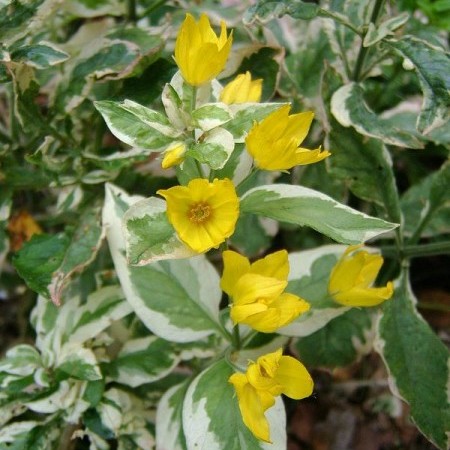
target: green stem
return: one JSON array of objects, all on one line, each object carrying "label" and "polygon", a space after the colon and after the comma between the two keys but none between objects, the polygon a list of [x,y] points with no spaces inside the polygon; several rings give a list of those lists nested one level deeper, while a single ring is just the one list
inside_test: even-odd
[{"label": "green stem", "polygon": [[11,138],[5,133],[0,129],[0,141],[4,142],[5,143],[11,144],[12,142]]},{"label": "green stem", "polygon": [[361,75],[361,78],[364,79],[367,77],[370,72],[375,66],[381,62],[388,56],[390,52],[388,51],[385,52],[380,55],[380,56],[370,63],[370,64],[364,71]]},{"label": "green stem", "polygon": [[157,1],[153,1],[152,5],[145,9],[139,18],[141,18],[145,17],[150,13],[155,10],[162,5],[164,5],[165,4],[167,0],[155,0]]},{"label": "green stem", "polygon": [[320,9],[319,16],[333,19],[337,22],[350,29],[355,33],[359,35],[362,35],[361,31],[351,23],[350,22],[346,20],[345,16],[333,12],[328,10],[322,9]]},{"label": "green stem", "polygon": [[[435,243],[412,245],[405,245],[401,250],[402,256],[406,258],[422,257],[446,254],[450,253],[450,242],[439,242]],[[385,247],[381,247],[381,251],[384,256],[390,258],[396,258],[398,255],[398,251],[397,247],[391,246],[387,246]]]},{"label": "green stem", "polygon": [[233,345],[236,350],[239,350],[241,347],[241,341],[240,337],[239,326],[237,325],[235,325],[233,329]]},{"label": "green stem", "polygon": [[206,178],[202,168],[201,163],[197,160],[195,160],[195,164],[198,172],[199,174],[199,178]]},{"label": "green stem", "polygon": [[242,345],[241,343],[242,348],[245,348],[258,333],[257,331],[251,331],[242,341]]},{"label": "green stem", "polygon": [[[364,47],[363,43],[364,39],[366,33],[363,34],[365,35],[361,37],[361,43],[353,75],[353,81],[359,81],[360,77],[368,51],[368,47]],[[370,21],[370,23],[376,24],[377,19],[382,9],[385,0],[376,0],[375,3]]]},{"label": "green stem", "polygon": [[435,208],[430,208],[420,220],[420,221],[417,227],[412,236],[409,240],[408,243],[411,245],[416,244],[418,240],[419,240],[423,230],[428,223],[432,216],[435,210]]},{"label": "green stem", "polygon": [[135,24],[137,20],[136,5],[136,0],[127,0],[127,21],[132,23]]},{"label": "green stem", "polygon": [[446,305],[437,303],[429,302],[418,302],[417,305],[418,308],[423,309],[437,311],[443,312],[450,313],[450,307]]},{"label": "green stem", "polygon": [[253,167],[253,168],[249,174],[236,186],[236,190],[240,196],[241,195],[247,190],[245,186],[255,179],[254,178],[258,175],[259,170],[257,167]]}]

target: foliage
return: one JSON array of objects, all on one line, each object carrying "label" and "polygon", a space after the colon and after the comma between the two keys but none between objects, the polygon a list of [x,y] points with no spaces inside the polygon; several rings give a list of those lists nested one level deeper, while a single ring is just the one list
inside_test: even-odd
[{"label": "foliage", "polygon": [[[410,405],[411,418],[421,432],[440,449],[448,448],[450,409],[448,402],[449,352],[420,314],[410,281],[409,260],[449,252],[450,165],[448,161],[450,102],[447,1],[339,1],[261,0],[247,4],[173,1],[0,0],[0,292],[8,295],[29,288],[38,298],[28,305],[32,340],[11,347],[0,362],[0,450],[7,449],[260,449],[286,449],[286,415],[281,398],[284,368],[266,360],[281,348],[302,360],[307,369],[346,366],[374,348],[383,358],[392,392]],[[377,286],[394,286],[394,296],[374,308],[354,308],[358,301],[336,301],[328,285],[335,267],[347,270],[352,292],[357,298],[362,278],[365,291],[377,276]],[[244,255],[230,272],[237,289],[225,287],[222,258],[228,246]],[[364,244],[365,265],[350,271],[343,261],[350,245]],[[289,252],[288,260],[261,259],[281,248]],[[222,96],[223,87],[244,72],[247,76],[226,89],[234,95]],[[271,428],[262,441],[255,431],[262,422]],[[239,306],[258,318],[236,320]],[[279,305],[288,298],[298,309],[294,313]],[[275,149],[267,165],[253,162]],[[196,34],[195,55],[190,54],[189,34]],[[290,163],[278,165],[288,147]],[[239,390],[228,381],[246,378]],[[256,411],[259,425],[252,424],[251,411]],[[233,214],[219,208],[232,203]],[[276,353],[283,362],[294,358]],[[286,371],[302,366],[297,360]],[[310,308],[298,308],[298,298]],[[261,377],[251,378],[256,366]],[[190,57],[199,62],[192,69]]]}]

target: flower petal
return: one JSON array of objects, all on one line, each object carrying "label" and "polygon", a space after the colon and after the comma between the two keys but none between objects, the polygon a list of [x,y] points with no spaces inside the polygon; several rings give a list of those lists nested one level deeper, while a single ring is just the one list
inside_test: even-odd
[{"label": "flower petal", "polygon": [[222,253],[224,267],[223,274],[221,280],[221,286],[222,290],[228,294],[229,296],[234,297],[234,289],[235,285],[240,277],[248,272],[250,268],[250,263],[248,259],[240,254],[230,250],[227,250]]},{"label": "flower petal", "polygon": [[312,394],[314,385],[311,377],[304,365],[294,358],[287,356],[282,356],[279,361],[278,369],[276,373],[275,378],[280,385],[282,385],[283,389],[282,393],[293,399],[301,399],[309,396]]},{"label": "flower petal", "polygon": [[362,307],[369,307],[378,305],[392,297],[393,291],[393,283],[389,281],[385,287],[373,288],[354,288],[348,291],[340,293],[334,295],[334,299],[339,303],[345,306]]},{"label": "flower petal", "polygon": [[283,327],[287,325],[294,320],[300,315],[306,312],[310,309],[310,304],[303,299],[293,294],[289,293],[283,293],[277,298],[272,302],[271,302],[269,306],[279,311],[279,321],[277,329]]},{"label": "flower petal", "polygon": [[264,405],[256,389],[251,386],[247,381],[247,377],[243,374],[236,373],[229,378],[229,382],[234,386],[237,396],[240,410],[242,417],[244,423],[257,438],[266,442],[270,443],[270,433],[269,424],[264,414],[264,406],[267,405],[267,393],[265,396],[264,401],[265,405]]},{"label": "flower petal", "polygon": [[250,273],[262,275],[268,277],[272,277],[284,281],[288,279],[289,269],[288,254],[286,250],[283,250],[270,254],[263,258],[254,262],[251,266]]},{"label": "flower petal", "polygon": [[230,316],[234,324],[242,323],[246,324],[249,317],[262,312],[267,311],[267,306],[261,303],[250,303],[242,305],[235,306],[237,305],[232,305],[230,309]]},{"label": "flower petal", "polygon": [[175,53],[174,58],[179,68],[184,79],[190,84],[194,86],[199,86],[210,81],[214,78],[223,70],[231,48],[232,40],[232,33],[227,37],[225,22],[221,22],[221,30],[220,37],[217,36],[210,24],[208,17],[202,13],[198,24],[191,14],[187,14],[178,34],[175,46]]},{"label": "flower petal", "polygon": [[239,278],[234,289],[233,303],[236,305],[241,305],[251,303],[260,300],[269,303],[270,299],[278,297],[283,291],[287,285],[287,281],[282,281],[275,278],[266,277],[256,274],[248,273]]}]

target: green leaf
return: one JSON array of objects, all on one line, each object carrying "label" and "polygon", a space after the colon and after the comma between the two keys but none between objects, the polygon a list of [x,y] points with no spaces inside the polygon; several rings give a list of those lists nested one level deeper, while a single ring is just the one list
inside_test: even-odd
[{"label": "green leaf", "polygon": [[145,337],[127,341],[115,359],[108,365],[109,375],[115,381],[129,386],[134,387],[147,383],[151,383],[164,377],[169,374],[178,363],[179,359],[174,350],[173,346],[170,342],[154,336]]},{"label": "green leaf", "polygon": [[306,300],[311,305],[311,309],[303,314],[290,324],[278,330],[281,335],[302,337],[311,335],[325,326],[332,320],[346,313],[349,309],[333,301],[328,292],[328,283],[331,271],[347,247],[338,245],[327,245],[313,249],[289,254],[290,273],[288,278],[289,282],[286,291],[294,294]]},{"label": "green leaf", "polygon": [[230,244],[248,257],[253,257],[261,254],[272,245],[273,236],[275,235],[278,229],[278,224],[273,221],[253,215],[241,215],[237,221],[235,231],[230,239]]},{"label": "green leaf", "polygon": [[8,350],[4,359],[0,360],[0,372],[4,372],[15,375],[26,376],[33,374],[36,370],[38,368],[42,366],[41,356],[35,348],[29,345],[24,344],[18,345]]},{"label": "green leaf", "polygon": [[183,430],[185,435],[188,450],[200,449],[217,450],[265,450],[274,449],[281,450],[286,449],[285,413],[283,403],[279,396],[276,400],[276,404],[265,413],[270,425],[270,437],[273,443],[268,444],[256,439],[242,421],[237,399],[234,389],[228,381],[234,370],[222,359],[198,375],[190,385],[185,397],[183,405]]},{"label": "green leaf", "polygon": [[44,0],[37,0],[32,2],[9,2],[0,8],[0,22],[1,38],[2,42],[7,42],[8,39],[20,39],[21,35],[25,33],[26,27],[29,26],[30,22],[37,11],[44,2]]},{"label": "green leaf", "polygon": [[[280,88],[284,97],[288,98],[293,95],[298,95],[311,101],[314,102],[321,97],[321,85],[322,77],[317,75],[322,74],[327,64],[334,63],[336,58],[331,48],[330,41],[323,28],[319,27],[321,23],[319,18],[313,21],[295,23],[303,37],[298,44],[298,48],[295,53],[289,53],[286,57],[284,62],[288,75],[281,78],[280,83]],[[311,108],[310,103],[307,103],[307,107]],[[313,78],[311,74],[317,74]],[[313,110],[319,110],[315,106]]]},{"label": "green leaf", "polygon": [[19,63],[24,63],[32,67],[39,69],[44,69],[61,63],[65,61],[70,57],[69,55],[52,44],[48,43],[39,43],[41,44],[24,45],[12,51],[11,56],[12,61]]},{"label": "green leaf", "polygon": [[[227,178],[233,181],[236,186],[249,175],[253,166],[253,160],[246,150],[244,144],[235,144],[233,152],[229,157],[223,168],[215,171],[215,176],[220,179]],[[177,174],[178,178],[179,174]]]},{"label": "green leaf", "polygon": [[[101,34],[107,30],[100,28],[101,32],[94,30],[88,24],[81,27],[73,38],[66,45],[77,48],[84,45],[83,52],[79,52],[78,57],[71,58],[71,64],[64,73],[62,78],[57,87],[54,103],[58,110],[68,113],[81,104],[91,92],[96,80],[120,80],[131,76],[138,72],[155,58],[161,47],[161,41],[153,40],[155,47],[151,52],[132,41],[115,39],[112,40]],[[93,45],[89,39],[83,42],[83,34],[91,37],[94,42],[100,40],[101,46],[99,49],[99,44]],[[135,35],[129,39],[137,40]]]},{"label": "green leaf", "polygon": [[258,104],[243,104],[231,105],[232,110],[234,115],[233,119],[222,126],[232,134],[236,143],[243,143],[246,135],[255,122],[259,122],[272,112],[278,109],[286,103],[264,103]]},{"label": "green leaf", "polygon": [[449,445],[448,426],[450,422],[450,405],[448,401],[449,353],[446,347],[417,312],[415,306],[416,301],[410,287],[407,276],[403,275],[392,299],[385,303],[382,317],[378,324],[378,339],[377,346],[389,372],[390,385],[395,387],[393,393],[405,400],[410,406],[410,413],[414,422],[422,433],[439,448],[443,450],[447,449]]},{"label": "green leaf", "polygon": [[158,404],[156,419],[156,444],[157,448],[165,448],[173,450],[187,450],[185,438],[182,427],[182,420],[183,402],[189,383],[182,383],[167,390],[160,400]]},{"label": "green leaf", "polygon": [[17,271],[31,289],[45,297],[50,298],[49,287],[52,281],[52,274],[61,266],[71,240],[63,233],[55,235],[45,235],[47,234],[35,235],[21,248],[13,258],[13,263]]},{"label": "green leaf", "polygon": [[391,123],[389,119],[382,119],[369,108],[364,100],[364,90],[361,85],[354,83],[350,83],[343,86],[335,92],[331,100],[331,110],[333,115],[342,126],[347,127],[352,126],[361,134],[379,139],[387,144],[409,148],[423,148],[424,146],[420,140],[406,132],[395,128]]},{"label": "green leaf", "polygon": [[186,152],[186,155],[191,157],[202,163],[208,164],[213,170],[218,170],[223,168],[234,150],[234,142],[232,134],[228,131],[222,128],[218,127],[206,133],[204,141],[196,143],[190,146]]},{"label": "green leaf", "polygon": [[392,35],[394,31],[402,26],[407,22],[410,17],[409,13],[404,12],[396,16],[390,18],[380,23],[379,25],[375,26],[373,22],[370,22],[368,28],[367,32],[364,37],[363,43],[364,47],[368,47],[375,44],[387,36]]},{"label": "green leaf", "polygon": [[217,332],[224,333],[219,321],[219,305],[222,295],[219,285],[219,277],[213,266],[202,255],[188,259],[164,261],[141,267],[128,266],[125,257],[125,241],[122,231],[122,217],[127,209],[142,198],[128,196],[125,192],[111,185],[107,185],[105,206],[103,212],[103,222],[107,230],[107,239],[116,270],[127,300],[143,323],[155,334],[173,342],[191,342]]},{"label": "green leaf", "polygon": [[[148,401],[137,397],[130,392],[114,388],[112,388],[105,392],[103,399],[97,408],[103,425],[112,432],[112,437],[118,440],[118,448],[124,448],[150,450],[154,448],[153,424],[152,416],[149,412]],[[100,428],[103,435],[107,430]]]},{"label": "green leaf", "polygon": [[226,105],[222,103],[218,104],[211,103],[209,104],[203,105],[192,112],[192,118],[194,121],[194,125],[204,131],[208,131],[216,127],[218,127],[229,121],[233,117],[230,108]]},{"label": "green leaf", "polygon": [[142,200],[132,205],[126,213],[123,218],[125,233],[127,256],[129,263],[133,265],[145,265],[161,259],[183,258],[196,255],[184,243],[180,241],[173,227],[170,223],[167,218],[165,201],[155,197]]},{"label": "green leaf", "polygon": [[280,48],[262,47],[257,52],[252,54],[248,57],[244,58],[236,73],[244,73],[248,71],[252,74],[252,79],[263,79],[262,90],[262,100],[266,101],[273,97],[276,91],[280,68],[279,61],[280,55]]},{"label": "green leaf", "polygon": [[372,347],[371,333],[372,329],[371,313],[369,309],[365,308],[360,309],[352,308],[338,317],[333,319],[325,326],[319,330],[307,336],[298,339],[295,346],[301,360],[306,366],[319,367],[323,366],[332,368],[345,366],[350,364],[355,361],[358,356],[368,353]]},{"label": "green leaf", "polygon": [[93,381],[102,379],[102,375],[100,371],[96,357],[92,350],[83,347],[75,344],[66,346],[60,356],[61,359],[56,367],[60,371],[64,372],[72,377],[80,380]]},{"label": "green leaf", "polygon": [[304,187],[280,184],[275,184],[255,188],[245,193],[241,200],[241,213],[252,213],[272,218],[279,221],[300,225],[307,225],[341,243],[350,244],[360,243],[386,232],[392,230],[399,225],[369,216],[337,202],[330,197],[313,190]]},{"label": "green leaf", "polygon": [[384,208],[389,219],[398,223],[401,221],[401,214],[398,193],[392,165],[392,158],[382,142],[374,139],[365,139],[353,130],[344,128],[334,123],[329,138],[329,143],[332,155],[329,159],[330,172],[337,178],[345,181],[352,192],[357,196],[365,200],[374,202]]},{"label": "green leaf", "polygon": [[173,129],[165,116],[158,112],[145,107],[129,100],[122,102],[106,101],[98,101],[94,103],[96,107],[102,115],[111,131],[117,138],[129,145],[146,148],[155,151],[161,151],[169,145],[180,133]]},{"label": "green leaf", "polygon": [[4,426],[0,431],[0,450],[48,450],[49,448],[53,448],[55,442],[59,436],[59,433],[55,433],[55,429],[50,425],[44,425],[36,421],[18,421]]},{"label": "green leaf", "polygon": [[94,338],[114,322],[121,319],[133,311],[130,306],[125,300],[125,296],[119,286],[106,286],[96,291],[89,295],[86,302],[80,306],[75,305],[74,302],[61,306],[60,311],[66,308],[73,311],[69,314],[71,322],[70,328],[66,328],[66,334],[70,343],[84,343]]},{"label": "green leaf", "polygon": [[412,235],[417,232],[418,236],[429,237],[450,232],[450,164],[446,163],[437,171],[424,178],[404,193],[401,199],[401,206],[404,216],[405,233]]},{"label": "green leaf", "polygon": [[419,78],[424,97],[421,111],[416,125],[418,130],[422,133],[426,134],[448,121],[450,106],[450,59],[444,50],[412,36],[405,36],[400,39],[388,39],[384,41],[403,57],[410,61],[413,65]]},{"label": "green leaf", "polygon": [[60,304],[62,293],[69,280],[75,273],[80,272],[94,260],[98,252],[104,237],[104,232],[100,222],[100,208],[93,208],[86,211],[79,219],[78,225],[65,252],[64,257],[59,267],[52,273],[52,280],[48,288],[51,300],[58,305]]},{"label": "green leaf", "polygon": [[39,109],[36,104],[35,99],[39,92],[40,87],[33,68],[22,64],[17,65],[13,65],[10,69],[13,82],[15,103],[14,106],[14,113],[20,123],[23,127],[23,132],[28,133],[41,129],[44,125],[43,119]]},{"label": "green leaf", "polygon": [[109,15],[118,16],[125,14],[125,4],[124,4],[118,0],[71,0],[70,2],[66,2],[60,6],[70,13],[77,17],[84,18],[92,18]]},{"label": "green leaf", "polygon": [[[89,346],[88,342],[94,339],[114,322],[123,318],[132,311],[130,305],[124,300],[124,296],[119,286],[107,286],[96,291],[88,296],[87,300],[82,303],[79,296],[69,298],[59,307],[39,296],[36,307],[33,311],[31,320],[37,334],[36,343],[37,348],[41,350],[45,356],[47,362],[51,367],[57,360],[60,365],[67,358],[79,353],[78,360],[85,356],[88,365],[95,365],[96,361],[92,354],[83,355],[84,346]],[[72,369],[75,364],[70,364],[70,370],[76,370],[76,367]]]},{"label": "green leaf", "polygon": [[317,16],[320,10],[319,6],[316,4],[299,0],[294,1],[290,0],[272,1],[274,0],[259,0],[248,9],[244,17],[244,22],[248,25],[256,21],[261,23],[265,23],[273,19],[285,15],[289,15],[294,18],[308,20]]}]

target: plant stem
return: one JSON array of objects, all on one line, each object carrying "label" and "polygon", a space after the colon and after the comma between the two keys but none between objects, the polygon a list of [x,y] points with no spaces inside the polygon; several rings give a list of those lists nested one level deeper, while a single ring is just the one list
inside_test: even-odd
[{"label": "plant stem", "polygon": [[[358,55],[353,75],[353,81],[359,81],[361,73],[368,51],[368,47],[364,47],[363,43],[366,32],[362,37],[361,44]],[[376,24],[377,19],[382,9],[385,0],[376,0],[371,16],[370,23]]]},{"label": "plant stem", "polygon": [[233,344],[235,349],[238,350],[241,348],[241,343],[239,330],[239,326],[237,325],[235,325],[233,329]]},{"label": "plant stem", "polygon": [[165,4],[167,0],[155,0],[152,4],[151,6],[144,10],[140,16],[140,18],[142,18],[146,16],[153,11],[162,5],[164,5]]},{"label": "plant stem", "polygon": [[418,302],[417,305],[418,308],[423,309],[443,312],[450,313],[450,307],[446,305],[437,303],[429,302]]},{"label": "plant stem", "polygon": [[127,0],[127,21],[132,23],[135,24],[137,20],[136,5],[136,0]]},{"label": "plant stem", "polygon": [[327,10],[321,8],[319,12],[319,16],[323,17],[330,18],[352,30],[355,34],[361,35],[362,34],[360,30],[347,20],[345,16],[341,14],[340,14]]},{"label": "plant stem", "polygon": [[238,193],[238,195],[242,195],[247,189],[245,189],[246,185],[251,182],[255,178],[259,171],[258,167],[253,167],[253,168],[249,174],[236,186],[236,190]]},{"label": "plant stem", "polygon": [[[414,245],[406,245],[399,250],[402,252],[403,257],[408,258],[431,256],[437,255],[446,254],[450,253],[450,242],[437,242],[439,243],[434,243]],[[387,246],[385,247],[381,247],[381,251],[384,256],[390,258],[394,258],[398,256],[398,250],[396,246]]]},{"label": "plant stem", "polygon": [[421,218],[419,223],[411,238],[410,238],[408,242],[412,245],[417,243],[418,239],[419,240],[423,230],[432,216],[435,211],[435,208],[430,208]]}]

